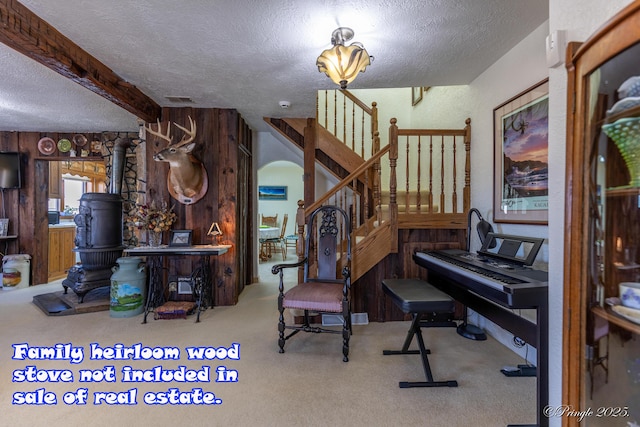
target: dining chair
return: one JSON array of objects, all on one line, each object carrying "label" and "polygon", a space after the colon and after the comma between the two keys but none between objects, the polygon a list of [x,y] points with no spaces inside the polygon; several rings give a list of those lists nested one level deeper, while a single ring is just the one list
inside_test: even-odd
[{"label": "dining chair", "polygon": [[273,215],[275,216],[266,216],[262,214],[261,215],[261,225],[264,225],[272,227],[277,227],[278,225],[277,221],[278,215],[278,214]]},{"label": "dining chair", "polygon": [[280,234],[277,238],[266,239],[266,244],[269,245],[268,250],[269,253],[272,254],[276,252],[281,252],[282,254],[283,261],[286,260],[286,250],[285,239],[286,227],[288,219],[288,214],[284,214]]},{"label": "dining chair", "polygon": [[299,239],[299,238],[298,234],[296,234],[298,230],[298,225],[296,222],[293,234],[286,235],[284,238],[285,244],[285,250],[287,250],[287,252],[290,247],[297,251],[297,243]]}]

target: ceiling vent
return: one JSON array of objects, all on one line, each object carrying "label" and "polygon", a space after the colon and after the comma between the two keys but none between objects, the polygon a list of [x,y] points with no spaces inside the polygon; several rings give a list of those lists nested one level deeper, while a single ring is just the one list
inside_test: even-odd
[{"label": "ceiling vent", "polygon": [[193,101],[190,97],[182,96],[164,96],[166,97],[164,98],[173,103],[193,103]]}]

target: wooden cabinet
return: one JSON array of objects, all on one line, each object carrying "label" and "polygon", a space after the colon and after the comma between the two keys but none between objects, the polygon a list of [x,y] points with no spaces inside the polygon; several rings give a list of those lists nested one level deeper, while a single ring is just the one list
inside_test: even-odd
[{"label": "wooden cabinet", "polygon": [[91,187],[87,191],[98,192],[106,192],[106,167],[103,161],[95,161],[79,160],[77,161],[49,161],[49,178],[48,182],[49,194],[48,198],[53,198],[64,199],[64,194],[62,176],[64,174],[68,174],[76,176],[83,176],[89,178],[91,182]]},{"label": "wooden cabinet", "polygon": [[[640,163],[637,158],[640,148],[640,1],[634,1],[583,44],[573,43],[569,44],[569,101],[567,143],[567,173],[565,230],[564,324],[566,328],[563,344],[564,381],[562,402],[569,407],[580,409],[614,407],[627,408],[623,423],[636,426],[640,417],[633,406],[625,407],[640,395],[640,383],[631,381],[638,376],[637,359],[640,348],[637,337],[640,326],[616,313],[619,284],[625,281],[640,281]],[[596,415],[580,422],[577,417],[566,417],[564,425],[593,426],[600,422]]]},{"label": "wooden cabinet", "polygon": [[48,163],[49,167],[49,198],[55,198],[60,199],[62,196],[62,183],[60,169],[60,162],[53,161]]},{"label": "wooden cabinet", "polygon": [[66,161],[60,162],[60,173],[63,174],[86,176],[90,178],[100,178],[104,180],[106,173],[106,168],[104,162],[98,161],[77,160],[75,161]]},{"label": "wooden cabinet", "polygon": [[104,162],[84,162],[83,169],[84,172],[89,173],[103,177],[106,176],[106,170]]},{"label": "wooden cabinet", "polygon": [[69,162],[64,162],[63,165],[62,169],[63,173],[77,174],[81,174],[83,171],[83,166],[84,162],[82,161],[67,161]]},{"label": "wooden cabinet", "polygon": [[75,264],[75,253],[73,252],[75,236],[75,226],[63,227],[49,227],[49,249],[48,272],[48,280],[50,281],[65,278],[67,270]]},{"label": "wooden cabinet", "polygon": [[[106,192],[106,167],[104,161],[75,160],[73,161],[64,161],[60,162],[60,174],[66,174],[78,177],[89,178],[84,192]],[[64,199],[64,186],[61,190],[62,199]],[[66,205],[67,203],[62,204]]]}]

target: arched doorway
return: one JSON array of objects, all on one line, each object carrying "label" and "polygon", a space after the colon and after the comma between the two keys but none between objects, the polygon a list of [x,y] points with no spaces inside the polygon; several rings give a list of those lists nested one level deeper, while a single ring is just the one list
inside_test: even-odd
[{"label": "arched doorway", "polygon": [[[298,201],[304,199],[303,168],[294,162],[280,160],[269,163],[258,170],[257,177],[258,192],[257,217],[259,227],[262,215],[269,216],[278,215],[278,225],[281,226],[285,213],[288,217],[285,235],[294,234],[297,230],[295,221],[298,205]],[[272,190],[278,194],[272,195],[266,194]],[[259,243],[256,247],[256,251],[259,251]]]}]

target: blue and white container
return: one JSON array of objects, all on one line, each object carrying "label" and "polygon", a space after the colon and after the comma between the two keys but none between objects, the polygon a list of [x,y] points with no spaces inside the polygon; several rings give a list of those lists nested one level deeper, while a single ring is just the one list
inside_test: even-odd
[{"label": "blue and white container", "polygon": [[3,290],[8,290],[24,288],[28,287],[30,284],[31,256],[26,254],[17,254],[15,255],[5,255],[2,260],[2,286]]},{"label": "blue and white container", "polygon": [[146,282],[147,278],[146,269],[146,265],[140,257],[121,257],[116,260],[117,265],[112,268],[113,273],[111,277],[110,300],[110,316],[119,318],[130,317],[140,314],[144,311],[144,307],[146,292]]}]

